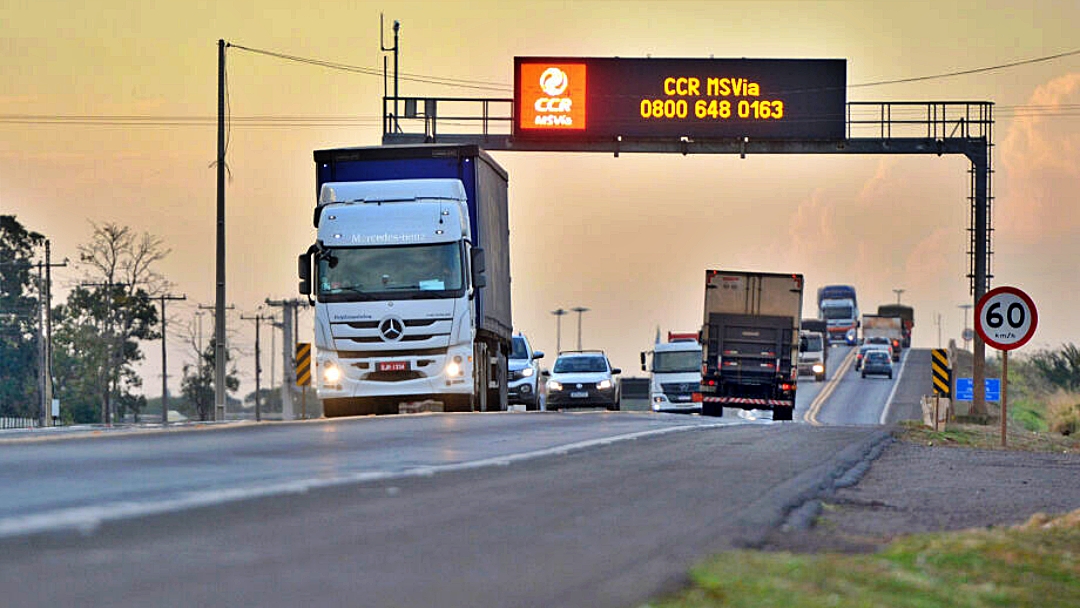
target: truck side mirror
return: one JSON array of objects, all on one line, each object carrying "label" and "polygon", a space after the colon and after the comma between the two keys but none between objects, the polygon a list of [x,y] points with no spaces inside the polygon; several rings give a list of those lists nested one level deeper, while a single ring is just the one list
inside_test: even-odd
[{"label": "truck side mirror", "polygon": [[471,261],[473,285],[476,288],[482,288],[486,286],[486,274],[485,253],[483,248],[473,248],[471,251]]},{"label": "truck side mirror", "polygon": [[311,281],[311,251],[298,256],[299,293],[303,295],[310,295],[312,290]]},{"label": "truck side mirror", "polygon": [[641,370],[643,371],[647,371],[646,368],[646,353],[644,352],[640,352],[640,356]]}]

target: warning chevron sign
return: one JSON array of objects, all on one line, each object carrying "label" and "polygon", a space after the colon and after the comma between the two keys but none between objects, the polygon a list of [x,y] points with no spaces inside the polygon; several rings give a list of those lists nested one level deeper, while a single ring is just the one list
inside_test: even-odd
[{"label": "warning chevron sign", "polygon": [[296,386],[309,386],[311,383],[311,343],[297,343],[296,348]]},{"label": "warning chevron sign", "polygon": [[948,354],[946,349],[933,349],[932,354],[932,377],[934,394],[942,397],[951,398],[951,387],[952,371],[949,362]]}]

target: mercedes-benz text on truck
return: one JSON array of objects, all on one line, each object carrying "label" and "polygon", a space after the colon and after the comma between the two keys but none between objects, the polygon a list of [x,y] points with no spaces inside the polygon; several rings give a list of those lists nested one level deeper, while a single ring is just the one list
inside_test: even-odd
[{"label": "mercedes-benz text on truck", "polygon": [[442,402],[445,411],[505,411],[507,402],[507,362],[511,341],[511,322],[506,171],[475,145],[405,145],[315,151],[317,199],[314,215],[317,240],[299,259],[300,293],[314,298],[317,393],[327,416],[397,413],[399,404],[430,399]]},{"label": "mercedes-benz text on truck", "polygon": [[[697,340],[697,333],[669,332],[667,343],[657,342],[652,350],[641,353],[641,370],[649,372],[650,399],[651,409],[658,412],[670,412],[689,413],[701,411],[701,403],[693,400],[694,393],[698,392],[701,378],[701,347]],[[651,355],[651,367],[646,360]]]},{"label": "mercedes-benz text on truck", "polygon": [[804,281],[803,275],[712,270],[706,270],[704,324],[701,331],[703,354],[701,393],[694,398],[702,401],[702,415],[722,416],[724,407],[747,409],[772,409],[774,420],[792,420],[797,384],[797,356]]}]

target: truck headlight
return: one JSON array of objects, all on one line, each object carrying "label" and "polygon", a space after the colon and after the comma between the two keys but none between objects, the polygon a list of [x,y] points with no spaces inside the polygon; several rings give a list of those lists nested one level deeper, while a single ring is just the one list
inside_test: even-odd
[{"label": "truck headlight", "polygon": [[819,374],[824,372],[824,367],[822,364],[818,363],[813,365],[812,370],[815,373]]},{"label": "truck headlight", "polygon": [[604,379],[597,383],[597,390],[606,390],[612,388],[612,381],[608,379]]},{"label": "truck headlight", "polygon": [[329,384],[336,384],[341,380],[342,374],[341,368],[333,362],[329,362],[325,364],[323,372],[324,383]]},{"label": "truck headlight", "polygon": [[530,367],[526,367],[520,371],[521,377],[526,378],[531,377],[534,373],[534,369]]},{"label": "truck headlight", "polygon": [[460,355],[453,358],[450,362],[448,362],[445,369],[446,375],[453,377],[461,376],[463,373],[462,364],[461,366],[462,359]]}]

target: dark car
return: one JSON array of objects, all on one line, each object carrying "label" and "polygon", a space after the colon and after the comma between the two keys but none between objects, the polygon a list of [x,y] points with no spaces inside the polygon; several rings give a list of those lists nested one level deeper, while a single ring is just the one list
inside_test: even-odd
[{"label": "dark car", "polygon": [[890,380],[893,376],[893,369],[891,356],[888,351],[873,349],[866,352],[864,359],[861,373],[863,378],[869,375],[886,375]]},{"label": "dark car", "polygon": [[612,367],[606,355],[601,351],[572,351],[560,353],[553,366],[547,384],[546,409],[551,410],[576,407],[601,407],[611,410],[620,410],[620,386],[615,376],[621,373],[620,369]]},{"label": "dark car", "polygon": [[890,358],[892,357],[892,351],[891,347],[885,344],[875,344],[871,343],[861,345],[856,353],[854,365],[854,369],[856,372],[860,371],[867,352],[871,350],[880,350],[889,354]]}]

